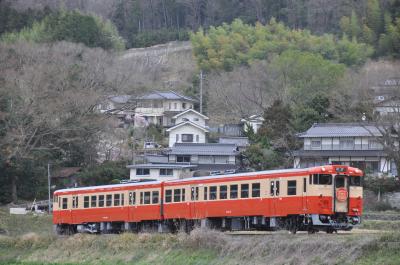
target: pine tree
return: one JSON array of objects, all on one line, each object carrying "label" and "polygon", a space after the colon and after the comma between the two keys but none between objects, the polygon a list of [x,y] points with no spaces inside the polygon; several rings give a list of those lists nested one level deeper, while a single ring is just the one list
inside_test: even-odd
[{"label": "pine tree", "polygon": [[375,36],[379,36],[382,31],[382,15],[378,0],[368,0],[367,4],[366,17],[366,24],[370,30],[371,29],[374,33],[374,38],[373,42],[377,41]]}]

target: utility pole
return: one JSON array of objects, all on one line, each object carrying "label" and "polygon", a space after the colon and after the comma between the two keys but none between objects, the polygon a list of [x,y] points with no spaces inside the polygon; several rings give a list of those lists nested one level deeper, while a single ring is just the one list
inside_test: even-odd
[{"label": "utility pole", "polygon": [[203,111],[203,70],[200,70],[200,112],[202,115]]},{"label": "utility pole", "polygon": [[50,164],[49,162],[47,166],[48,176],[48,212],[51,213],[51,207],[52,209],[51,202],[51,186],[50,186],[51,184],[50,177],[51,179],[50,174]]}]

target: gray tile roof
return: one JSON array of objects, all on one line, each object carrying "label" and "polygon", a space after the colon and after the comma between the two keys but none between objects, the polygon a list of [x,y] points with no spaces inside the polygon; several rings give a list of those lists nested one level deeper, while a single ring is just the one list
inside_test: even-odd
[{"label": "gray tile roof", "polygon": [[169,154],[174,155],[234,155],[238,154],[238,152],[235,144],[231,144],[209,143],[202,144],[190,143],[176,143],[171,149]]},{"label": "gray tile roof", "polygon": [[127,168],[140,168],[159,169],[175,169],[192,168],[196,168],[197,166],[197,165],[179,164],[136,164],[134,165],[128,165]]},{"label": "gray tile roof", "polygon": [[155,91],[140,97],[137,99],[148,100],[157,99],[178,100],[185,100],[195,102],[196,100],[189,97],[185,96],[173,91]]},{"label": "gray tile roof", "polygon": [[228,144],[234,144],[238,146],[244,147],[249,145],[249,141],[248,137],[235,137],[223,136],[219,138],[219,143]]},{"label": "gray tile roof", "polygon": [[376,126],[369,124],[364,125],[355,123],[327,123],[323,124],[315,124],[309,129],[305,132],[299,135],[300,138],[323,137],[344,137],[367,136],[382,136]]},{"label": "gray tile roof", "polygon": [[385,157],[387,156],[384,151],[380,150],[298,150],[293,152],[294,157]]},{"label": "gray tile roof", "polygon": [[109,100],[114,102],[115,103],[124,104],[128,103],[129,99],[130,101],[131,96],[129,95],[121,95],[117,96],[112,96],[108,98]]}]

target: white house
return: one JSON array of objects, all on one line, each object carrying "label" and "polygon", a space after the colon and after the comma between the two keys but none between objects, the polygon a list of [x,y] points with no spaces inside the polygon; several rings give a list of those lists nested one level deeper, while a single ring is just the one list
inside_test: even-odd
[{"label": "white house", "polygon": [[263,121],[264,123],[264,117],[263,119],[262,115],[251,115],[251,116],[245,119],[242,119],[241,121],[244,125],[243,131],[247,132],[249,127],[250,127],[253,129],[254,133],[258,133],[256,132],[261,128]]},{"label": "white house", "polygon": [[194,165],[171,164],[138,164],[134,165],[129,165],[126,167],[130,169],[130,180],[147,181],[160,181],[185,178],[192,177],[192,170],[197,167]]},{"label": "white house", "polygon": [[146,119],[149,123],[162,126],[167,127],[173,126],[173,117],[178,113],[194,108],[194,104],[196,100],[173,91],[154,91],[143,96],[130,100],[136,102],[135,115],[140,116]]},{"label": "white house", "polygon": [[206,120],[208,120],[208,117],[192,109],[190,109],[176,115],[172,118],[175,122],[176,125],[166,130],[169,134],[169,147],[173,147],[175,143],[206,143],[206,135],[209,131],[206,125]]},{"label": "white house", "polygon": [[369,124],[345,123],[328,123],[324,124],[315,124],[305,132],[298,136],[304,141],[303,149],[294,152],[294,168],[303,168],[328,164],[340,164],[353,166],[361,169],[370,174],[380,174],[397,175],[397,171],[394,163],[389,160],[382,146],[377,139],[382,136],[376,126]]}]

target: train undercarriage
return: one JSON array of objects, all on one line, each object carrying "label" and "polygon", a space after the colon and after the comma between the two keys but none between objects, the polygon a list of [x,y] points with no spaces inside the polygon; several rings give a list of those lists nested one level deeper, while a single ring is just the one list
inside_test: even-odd
[{"label": "train undercarriage", "polygon": [[268,231],[287,230],[294,234],[299,231],[306,231],[309,233],[315,233],[320,231],[324,231],[328,233],[333,233],[339,230],[349,231],[355,226],[361,223],[361,219],[357,216],[348,216],[344,214],[325,215],[315,214],[309,214],[305,215],[294,215],[283,217],[271,217],[255,216],[235,217],[209,218],[192,220],[180,219],[171,219],[159,221],[125,222],[95,222],[79,224],[59,224],[54,226],[56,233],[60,235],[69,235],[77,233],[105,234],[127,232],[150,232],[173,233],[181,231],[188,233],[195,228],[207,228],[222,231]]}]

